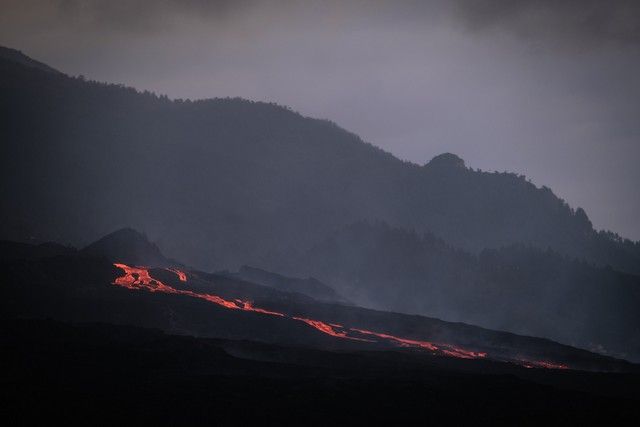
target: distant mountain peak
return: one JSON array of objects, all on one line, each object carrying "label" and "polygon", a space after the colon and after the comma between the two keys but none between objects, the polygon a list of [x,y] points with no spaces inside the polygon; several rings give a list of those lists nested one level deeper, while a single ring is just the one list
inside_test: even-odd
[{"label": "distant mountain peak", "polygon": [[425,167],[433,168],[450,169],[466,169],[466,165],[464,160],[458,156],[454,154],[450,153],[444,153],[434,157],[433,159],[426,164],[425,163]]},{"label": "distant mountain peak", "polygon": [[10,61],[26,66],[48,72],[58,74],[62,74],[61,72],[41,62],[35,60],[24,54],[20,51],[15,49],[0,46],[0,60],[6,60]]},{"label": "distant mountain peak", "polygon": [[103,256],[114,262],[123,262],[136,265],[149,265],[158,266],[169,265],[170,263],[161,252],[157,245],[149,241],[146,235],[130,227],[125,227],[105,236],[93,243],[82,249],[82,253],[92,256]]}]

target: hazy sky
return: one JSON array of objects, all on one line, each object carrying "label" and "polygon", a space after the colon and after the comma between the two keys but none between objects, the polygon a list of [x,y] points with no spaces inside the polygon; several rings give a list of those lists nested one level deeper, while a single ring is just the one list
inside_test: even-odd
[{"label": "hazy sky", "polygon": [[446,150],[461,155],[472,168],[523,173],[538,185],[547,185],[574,207],[584,207],[597,228],[608,228],[634,239],[640,238],[640,0],[448,0],[290,1],[54,0],[0,0],[0,44],[18,49],[69,74],[124,84],[184,98],[236,96],[288,105],[307,116],[327,118],[401,158],[421,163]]}]

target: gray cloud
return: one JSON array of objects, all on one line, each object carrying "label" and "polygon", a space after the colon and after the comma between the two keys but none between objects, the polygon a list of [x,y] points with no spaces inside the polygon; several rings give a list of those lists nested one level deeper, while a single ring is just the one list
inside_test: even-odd
[{"label": "gray cloud", "polygon": [[476,30],[498,29],[505,30],[524,37],[544,37],[548,43],[569,43],[581,46],[590,45],[594,43],[622,43],[637,44],[640,40],[640,3],[632,0],[482,0],[459,0],[454,2],[456,15],[462,19],[469,29]]},{"label": "gray cloud", "polygon": [[281,20],[298,19],[311,15],[316,22],[342,22],[347,24],[358,18],[360,22],[397,24],[404,25],[409,21],[418,24],[431,23],[435,20],[450,20],[471,32],[496,31],[544,42],[556,47],[567,44],[584,47],[601,43],[615,43],[636,44],[640,41],[640,2],[633,0],[379,0],[363,0],[314,2],[298,0],[57,0],[0,0],[5,18],[3,24],[13,27],[46,22],[50,27],[85,28],[93,31],[147,33],[164,32],[194,22],[220,27],[228,27],[258,11],[266,22],[277,23]]}]

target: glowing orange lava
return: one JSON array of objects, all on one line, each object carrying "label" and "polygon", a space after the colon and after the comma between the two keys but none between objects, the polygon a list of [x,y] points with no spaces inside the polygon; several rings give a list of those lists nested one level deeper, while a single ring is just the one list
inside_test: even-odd
[{"label": "glowing orange lava", "polygon": [[388,340],[397,342],[399,346],[406,347],[418,347],[423,348],[427,350],[434,351],[438,350],[438,347],[429,342],[406,339],[397,337],[387,334],[354,328],[352,328],[353,331],[363,334],[367,335],[371,335]]},{"label": "glowing orange lava", "polygon": [[449,348],[444,348],[440,351],[446,355],[459,358],[470,359],[487,358],[487,352],[478,352],[470,351],[450,346],[446,346]]},{"label": "glowing orange lava", "polygon": [[293,319],[301,321],[318,330],[326,334],[331,336],[359,341],[374,342],[374,341],[362,338],[354,337],[350,336],[345,332],[336,330],[336,328],[343,328],[343,326],[338,324],[328,324],[321,321],[310,319],[298,317],[293,317]]},{"label": "glowing orange lava", "polygon": [[[239,299],[231,301],[215,295],[174,288],[152,277],[146,267],[133,267],[116,262],[115,266],[123,270],[124,275],[115,279],[114,284],[128,289],[184,295],[205,300],[225,308],[288,318],[302,322],[325,334],[337,338],[370,342],[384,342],[401,347],[419,348],[438,355],[466,359],[486,358],[488,353],[470,351],[447,344],[435,343],[399,337],[384,333],[355,328],[345,328],[342,324],[332,323],[326,323],[318,320],[292,316],[277,312],[255,307],[252,302]],[[517,358],[516,363],[528,368],[568,369],[568,365],[547,361],[531,361]],[[187,282],[187,274],[177,269],[166,269],[175,273],[182,282]],[[365,338],[356,335],[363,335],[369,338]]]},{"label": "glowing orange lava", "polygon": [[564,364],[541,360],[537,361],[526,360],[522,359],[518,359],[517,362],[523,367],[532,369],[533,368],[555,369],[562,370],[569,369],[568,365]]},{"label": "glowing orange lava", "polygon": [[463,349],[447,344],[435,344],[431,342],[403,338],[387,334],[360,329],[352,328],[351,330],[362,334],[375,336],[395,342],[402,347],[415,347],[424,349],[432,352],[436,354],[459,358],[468,359],[487,358],[487,352],[476,352]]},{"label": "glowing orange lava", "polygon": [[158,280],[151,277],[147,268],[141,267],[131,267],[124,264],[117,264],[113,264],[124,271],[125,275],[116,279],[114,284],[122,286],[131,289],[145,289],[154,292],[162,292],[172,294],[186,295],[196,298],[202,299],[229,309],[233,309],[266,313],[274,315],[282,315],[282,314],[255,308],[247,301],[237,300],[237,302],[230,301],[215,295],[195,292],[187,290],[176,289]]},{"label": "glowing orange lava", "polygon": [[242,309],[246,311],[251,311],[255,312],[269,315],[273,315],[282,317],[286,316],[282,313],[276,312],[254,307],[252,303],[248,301],[236,300],[236,301],[242,305]]},{"label": "glowing orange lava", "polygon": [[142,268],[130,267],[124,264],[117,264],[116,262],[115,266],[125,271],[125,275],[116,279],[114,284],[122,286],[131,289],[146,289],[152,292],[179,293],[178,291],[171,287],[166,285],[160,281],[152,278],[146,268]]},{"label": "glowing orange lava", "polygon": [[187,281],[187,278],[186,273],[180,270],[171,268],[167,268],[168,271],[175,273],[178,277],[180,281],[185,282]]}]

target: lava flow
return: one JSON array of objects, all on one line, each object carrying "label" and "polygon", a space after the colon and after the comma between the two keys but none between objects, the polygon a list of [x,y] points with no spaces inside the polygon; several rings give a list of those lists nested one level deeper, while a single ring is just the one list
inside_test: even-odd
[{"label": "lava flow", "polygon": [[[406,347],[422,349],[438,355],[466,359],[487,358],[487,352],[476,352],[463,349],[447,344],[435,343],[399,337],[384,333],[355,328],[346,328],[342,325],[334,323],[326,323],[318,320],[291,316],[282,313],[254,307],[252,302],[238,299],[231,301],[215,295],[180,289],[175,288],[151,277],[148,269],[144,267],[132,267],[117,262],[113,265],[123,270],[124,275],[115,279],[114,284],[133,290],[143,289],[152,292],[161,292],[171,294],[185,295],[205,300],[228,309],[252,312],[273,316],[283,317],[302,322],[329,336],[344,339],[369,342],[382,342],[401,347]],[[538,361],[516,360],[521,365],[530,368],[567,369],[566,365],[545,361]],[[187,282],[187,274],[178,269],[167,269],[177,275],[180,281]]]},{"label": "lava flow", "polygon": [[185,272],[182,271],[177,269],[167,268],[167,270],[176,274],[181,282],[185,282],[187,281],[187,277]]},{"label": "lava flow", "polygon": [[363,334],[367,335],[371,335],[398,343],[399,346],[404,347],[418,347],[423,348],[430,351],[435,351],[439,348],[429,342],[406,339],[393,336],[392,335],[374,332],[360,329],[352,328],[353,331]]},{"label": "lava flow", "polygon": [[147,268],[141,267],[131,267],[124,264],[117,264],[113,264],[124,271],[125,275],[116,279],[114,284],[130,289],[145,289],[152,292],[162,292],[172,294],[186,295],[208,301],[229,309],[257,312],[265,314],[284,316],[283,314],[260,309],[253,307],[250,302],[240,300],[230,301],[215,295],[195,292],[188,290],[177,289],[151,277]]},{"label": "lava flow", "polygon": [[293,319],[301,321],[318,330],[324,333],[335,337],[349,339],[353,340],[371,342],[375,342],[375,341],[362,338],[348,336],[346,332],[336,330],[336,328],[343,328],[343,326],[338,324],[328,324],[317,320],[307,319],[308,318],[293,317]]},{"label": "lava flow", "polygon": [[435,344],[431,342],[407,339],[398,337],[391,335],[353,328],[350,330],[367,335],[371,335],[395,342],[402,347],[418,347],[436,353],[438,352],[445,355],[458,358],[470,359],[483,358],[487,357],[487,352],[475,352],[463,349],[446,344]]},{"label": "lava flow", "polygon": [[538,368],[553,369],[562,370],[569,369],[569,366],[565,364],[551,362],[542,360],[538,361],[533,361],[529,360],[519,359],[518,361],[520,365],[526,368]]}]

